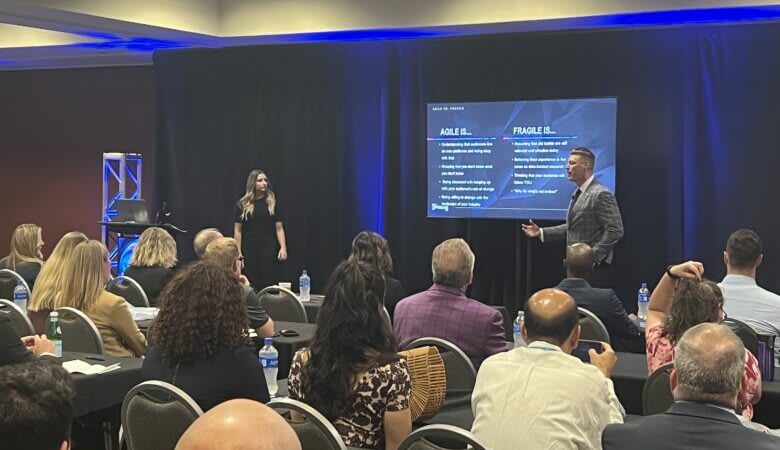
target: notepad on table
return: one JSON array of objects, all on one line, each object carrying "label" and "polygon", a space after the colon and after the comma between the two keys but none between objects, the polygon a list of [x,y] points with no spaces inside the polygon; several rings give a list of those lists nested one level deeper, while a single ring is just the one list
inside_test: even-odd
[{"label": "notepad on table", "polygon": [[90,364],[82,360],[71,360],[62,363],[63,368],[70,373],[79,373],[89,375],[106,373],[120,368],[120,364],[116,363],[108,366],[97,364]]}]

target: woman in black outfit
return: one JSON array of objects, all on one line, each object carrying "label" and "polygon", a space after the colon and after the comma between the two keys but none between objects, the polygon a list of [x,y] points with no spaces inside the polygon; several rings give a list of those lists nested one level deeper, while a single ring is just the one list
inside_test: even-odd
[{"label": "woman in black outfit", "polygon": [[392,276],[393,268],[393,263],[388,243],[386,239],[377,233],[368,231],[362,231],[356,235],[352,242],[351,254],[348,259],[368,263],[375,267],[383,275],[385,284],[384,305],[392,319],[396,304],[407,295],[406,291],[401,282]]},{"label": "woman in black outfit", "polygon": [[285,261],[287,257],[286,239],[283,224],[283,214],[275,194],[271,189],[270,182],[266,174],[262,170],[256,169],[251,171],[247,179],[245,195],[237,202],[234,208],[234,235],[244,258],[244,273],[255,288],[259,290],[276,283],[276,269],[278,265],[277,261]]},{"label": "woman in black outfit", "polygon": [[166,284],[173,275],[175,265],[177,261],[177,249],[175,241],[169,233],[161,228],[152,227],[145,230],[140,236],[138,243],[133,252],[129,267],[125,270],[124,275],[131,278],[140,284],[146,294],[151,306],[157,306],[157,299]]},{"label": "woman in black outfit", "polygon": [[209,261],[199,260],[180,269],[166,286],[159,298],[160,311],[150,330],[152,345],[149,349],[142,368],[142,379],[147,380],[161,380],[179,387],[189,394],[205,411],[222,402],[236,398],[246,398],[266,403],[270,399],[263,372],[248,334],[249,321],[241,287],[232,272]]}]

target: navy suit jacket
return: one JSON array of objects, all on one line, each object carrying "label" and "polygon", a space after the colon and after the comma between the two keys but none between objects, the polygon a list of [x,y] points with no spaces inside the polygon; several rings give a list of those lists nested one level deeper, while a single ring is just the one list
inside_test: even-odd
[{"label": "navy suit jacket", "polygon": [[0,366],[30,361],[34,360],[34,355],[28,351],[13,329],[11,320],[6,313],[0,313]]},{"label": "navy suit jacket", "polygon": [[697,449],[734,450],[767,450],[780,448],[780,438],[743,426],[736,415],[713,406],[699,403],[677,402],[665,413],[643,417],[624,424],[613,424],[606,427],[602,435],[602,450],[684,450]]},{"label": "navy suit jacket", "polygon": [[578,278],[566,278],[560,282],[557,288],[569,293],[573,298],[578,306],[593,312],[605,325],[610,336],[614,350],[619,351],[643,352],[644,347],[641,341],[641,333],[637,325],[628,316],[622,303],[613,289],[592,288],[586,280]]}]

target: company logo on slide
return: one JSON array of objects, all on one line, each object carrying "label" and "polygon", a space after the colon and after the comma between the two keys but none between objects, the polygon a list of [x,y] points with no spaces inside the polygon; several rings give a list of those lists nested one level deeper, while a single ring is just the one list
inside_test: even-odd
[{"label": "company logo on slide", "polygon": [[449,206],[447,205],[440,205],[435,203],[431,205],[431,209],[432,211],[441,210],[447,212],[448,212],[449,208]]}]

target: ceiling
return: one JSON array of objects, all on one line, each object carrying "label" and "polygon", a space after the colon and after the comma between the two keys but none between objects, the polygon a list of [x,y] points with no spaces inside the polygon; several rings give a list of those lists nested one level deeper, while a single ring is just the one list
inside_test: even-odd
[{"label": "ceiling", "polygon": [[150,64],[152,52],[156,49],[224,46],[330,40],[411,38],[504,32],[638,25],[665,25],[694,22],[780,19],[780,5],[770,1],[662,0],[354,0],[0,0],[0,70]]}]

